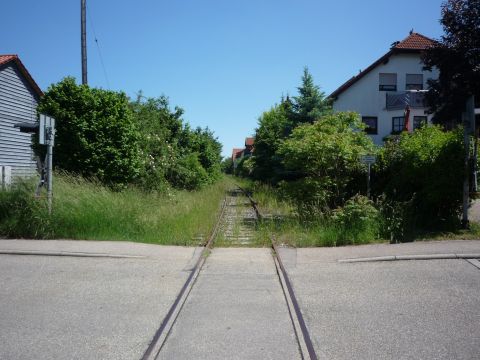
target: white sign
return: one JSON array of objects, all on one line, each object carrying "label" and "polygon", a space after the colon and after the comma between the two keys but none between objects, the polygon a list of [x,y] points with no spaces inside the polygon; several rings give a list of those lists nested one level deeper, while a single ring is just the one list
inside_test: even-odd
[{"label": "white sign", "polygon": [[55,124],[55,119],[47,116],[43,114],[40,114],[39,129],[39,144],[45,145],[49,145],[54,146]]},{"label": "white sign", "polygon": [[365,155],[361,157],[361,162],[365,164],[374,164],[376,161],[376,156],[374,155]]}]

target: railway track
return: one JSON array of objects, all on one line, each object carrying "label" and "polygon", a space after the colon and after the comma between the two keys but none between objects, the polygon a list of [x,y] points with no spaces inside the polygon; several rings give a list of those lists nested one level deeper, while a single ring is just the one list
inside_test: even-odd
[{"label": "railway track", "polygon": [[[202,252],[175,300],[154,336],[149,346],[141,359],[144,360],[157,359],[193,287],[212,248],[216,244],[232,247],[246,247],[254,244],[256,227],[263,217],[255,202],[246,191],[239,187],[228,192],[222,204],[216,223],[203,247]],[[317,359],[313,345],[287,272],[284,265],[275,239],[271,238],[272,254],[279,282],[281,286],[300,353],[302,359]]]}]

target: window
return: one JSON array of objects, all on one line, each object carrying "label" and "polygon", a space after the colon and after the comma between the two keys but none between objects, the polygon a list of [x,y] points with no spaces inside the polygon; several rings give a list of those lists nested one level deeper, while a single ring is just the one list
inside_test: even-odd
[{"label": "window", "polygon": [[393,117],[392,120],[392,133],[399,133],[403,131],[404,130],[405,122],[404,124],[405,118],[402,116],[398,117]]},{"label": "window", "polygon": [[414,116],[413,123],[413,128],[414,130],[420,128],[425,125],[427,124],[427,116]]},{"label": "window", "polygon": [[396,91],[397,89],[397,74],[395,73],[380,73],[379,76],[379,90],[382,91]]},{"label": "window", "polygon": [[368,134],[374,134],[374,135],[378,134],[378,126],[377,128],[378,123],[378,119],[377,117],[369,116],[363,116],[362,118],[362,122],[366,125],[365,132]]},{"label": "window", "polygon": [[423,90],[423,74],[406,74],[406,90]]}]

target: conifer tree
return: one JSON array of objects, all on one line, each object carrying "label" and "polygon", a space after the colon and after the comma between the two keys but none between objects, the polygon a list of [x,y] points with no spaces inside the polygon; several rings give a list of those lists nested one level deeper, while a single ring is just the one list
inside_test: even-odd
[{"label": "conifer tree", "polygon": [[302,85],[298,88],[299,96],[293,97],[294,101],[293,105],[294,111],[294,126],[304,123],[312,123],[321,117],[331,112],[331,106],[329,101],[325,97],[325,93],[321,91],[319,87],[314,84],[313,77],[305,66],[302,78]]}]

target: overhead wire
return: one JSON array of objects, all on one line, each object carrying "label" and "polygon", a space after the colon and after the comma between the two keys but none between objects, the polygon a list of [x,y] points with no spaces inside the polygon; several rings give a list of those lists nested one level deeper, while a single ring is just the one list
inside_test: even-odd
[{"label": "overhead wire", "polygon": [[95,28],[89,11],[87,6],[87,14],[89,19],[89,23],[91,28],[93,32],[94,38],[99,56],[104,75],[107,84],[107,88],[110,89],[110,84],[106,69],[103,58],[102,54],[98,40],[95,30]]}]

